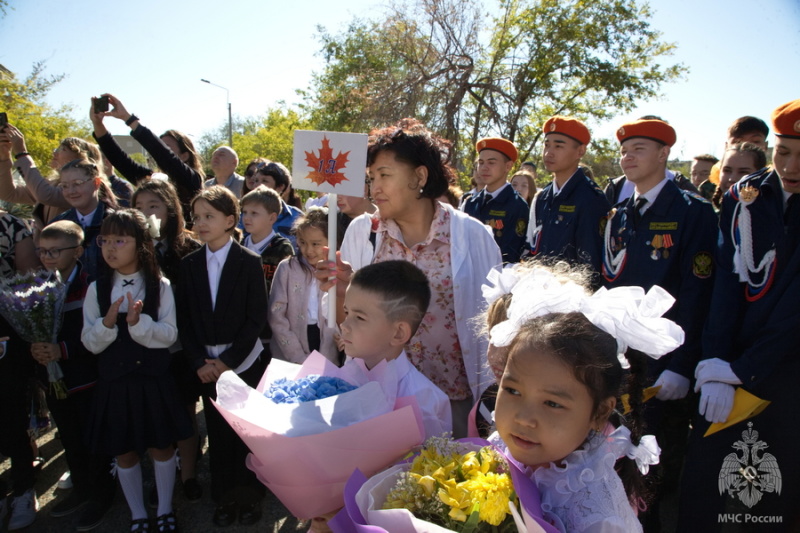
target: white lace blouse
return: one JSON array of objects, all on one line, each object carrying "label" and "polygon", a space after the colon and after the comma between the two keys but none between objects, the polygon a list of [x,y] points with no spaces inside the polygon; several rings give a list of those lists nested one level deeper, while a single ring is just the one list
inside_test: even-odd
[{"label": "white lace blouse", "polygon": [[[623,426],[616,429],[610,434],[594,433],[582,448],[573,452],[562,461],[563,467],[553,463],[547,468],[539,468],[534,471],[525,465],[519,465],[535,482],[541,494],[543,517],[564,533],[628,533],[641,532],[642,528],[628,499],[621,481],[614,468],[617,459],[627,454],[631,446],[629,429]],[[488,440],[498,446],[509,456],[507,448],[496,432]]]}]

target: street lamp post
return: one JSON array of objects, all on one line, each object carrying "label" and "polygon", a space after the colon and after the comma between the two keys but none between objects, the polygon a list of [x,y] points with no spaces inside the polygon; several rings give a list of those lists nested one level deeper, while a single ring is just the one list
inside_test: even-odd
[{"label": "street lamp post", "polygon": [[232,121],[231,104],[229,96],[229,91],[227,88],[211,82],[206,79],[201,79],[200,81],[222,89],[226,91],[226,96],[228,112],[228,130],[229,146],[233,149],[232,130]]}]

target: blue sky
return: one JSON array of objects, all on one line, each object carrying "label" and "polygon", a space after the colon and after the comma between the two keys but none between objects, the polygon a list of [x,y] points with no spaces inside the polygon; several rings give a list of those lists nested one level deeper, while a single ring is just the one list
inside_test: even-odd
[{"label": "blue sky", "polygon": [[[229,89],[234,115],[258,115],[281,100],[298,102],[295,89],[307,87],[312,71],[322,68],[315,28],[319,23],[331,31],[342,29],[353,16],[373,17],[382,14],[381,4],[371,0],[320,1],[235,0],[224,2],[173,0],[150,0],[106,2],[83,0],[9,0],[13,8],[0,22],[0,63],[24,78],[35,60],[46,60],[49,73],[65,73],[69,76],[51,91],[48,102],[75,104],[77,118],[86,118],[90,97],[107,91],[116,95],[154,131],[176,128],[197,137],[227,120],[226,91],[199,82],[202,77]],[[679,44],[673,59],[691,68],[685,79],[664,87],[664,98],[641,103],[633,113],[591,127],[595,137],[612,137],[619,124],[644,114],[657,114],[672,122],[679,135],[672,155],[686,159],[704,151],[721,155],[726,128],[736,117],[748,114],[768,120],[772,109],[800,96],[800,2],[795,0],[651,0],[653,27],[664,33],[663,39]],[[121,122],[109,118],[110,131],[121,134],[129,131]]]}]

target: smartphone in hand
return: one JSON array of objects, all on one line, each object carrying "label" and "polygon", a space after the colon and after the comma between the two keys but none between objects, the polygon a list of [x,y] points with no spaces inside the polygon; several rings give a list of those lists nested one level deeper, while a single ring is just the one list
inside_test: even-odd
[{"label": "smartphone in hand", "polygon": [[109,101],[108,96],[101,96],[94,99],[94,109],[95,113],[107,112],[109,109]]}]

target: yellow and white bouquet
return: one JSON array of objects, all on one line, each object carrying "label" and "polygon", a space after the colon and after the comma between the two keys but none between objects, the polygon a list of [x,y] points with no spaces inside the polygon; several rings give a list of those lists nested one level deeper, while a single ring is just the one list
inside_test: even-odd
[{"label": "yellow and white bouquet", "polygon": [[356,470],[345,488],[345,508],[328,523],[334,532],[441,533],[451,531],[462,533],[545,532],[550,533],[556,530],[542,518],[540,498],[534,483],[511,461],[486,441],[479,439],[464,439],[456,441],[441,437],[429,438],[416,456],[368,478]]},{"label": "yellow and white bouquet", "polygon": [[382,509],[407,509],[417,517],[455,531],[517,531],[509,505],[518,506],[517,496],[514,489],[507,461],[494,447],[488,446],[465,452],[465,444],[438,437],[428,439],[425,446],[412,462],[409,470],[400,474],[395,486],[387,496]]}]

